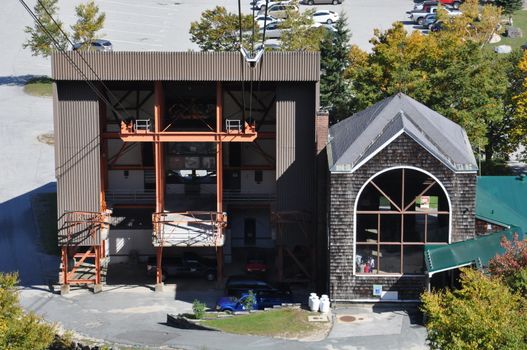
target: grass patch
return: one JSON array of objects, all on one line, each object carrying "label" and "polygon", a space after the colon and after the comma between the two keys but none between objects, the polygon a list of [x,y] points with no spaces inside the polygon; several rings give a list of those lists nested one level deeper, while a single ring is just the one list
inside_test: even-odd
[{"label": "grass patch", "polygon": [[519,27],[522,31],[524,35],[522,38],[511,38],[505,37],[505,31],[508,26],[504,26],[503,32],[501,35],[502,39],[499,43],[489,44],[493,48],[500,45],[509,45],[513,50],[519,48],[527,42],[527,10],[519,10],[512,16],[513,20],[513,27]]},{"label": "grass patch", "polygon": [[58,247],[57,222],[57,204],[56,193],[38,193],[32,197],[31,201],[34,217],[40,233],[40,245],[47,254],[58,256],[60,252]]},{"label": "grass patch", "polygon": [[48,97],[52,96],[52,79],[45,77],[39,77],[32,79],[27,82],[24,87],[24,92],[30,95],[35,96],[44,97]]},{"label": "grass patch", "polygon": [[311,335],[314,333],[324,332],[329,328],[330,322],[322,323],[308,322],[308,316],[314,314],[300,309],[280,309],[263,312],[214,320],[205,320],[200,323],[205,326],[221,330],[228,333],[243,334],[266,336],[274,336],[288,338],[299,338]]}]

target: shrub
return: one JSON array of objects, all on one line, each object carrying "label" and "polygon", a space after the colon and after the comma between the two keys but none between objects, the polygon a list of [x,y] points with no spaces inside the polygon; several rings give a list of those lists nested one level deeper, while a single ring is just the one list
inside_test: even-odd
[{"label": "shrub", "polygon": [[462,289],[453,291],[425,292],[422,297],[423,303],[422,309],[426,314],[428,318],[426,326],[428,330],[428,339],[432,349],[452,350],[467,349],[527,349],[527,314],[526,299],[511,291],[500,278],[485,275],[481,272],[470,269],[463,269],[461,277]]},{"label": "shrub", "polygon": [[207,308],[206,304],[199,301],[200,300],[195,299],[193,302],[192,307],[194,315],[196,319],[202,319],[204,316]]},{"label": "shrub", "polygon": [[252,310],[256,301],[256,298],[254,292],[251,290],[250,289],[247,296],[242,302],[245,310]]}]

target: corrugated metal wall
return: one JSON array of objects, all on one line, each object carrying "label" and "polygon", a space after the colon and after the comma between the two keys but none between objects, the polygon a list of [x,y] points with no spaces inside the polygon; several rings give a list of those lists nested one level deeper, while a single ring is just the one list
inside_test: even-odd
[{"label": "corrugated metal wall", "polygon": [[276,117],[277,121],[276,132],[276,165],[277,187],[277,210],[303,210],[313,213],[315,193],[314,173],[315,151],[315,128],[316,98],[315,83],[288,83],[277,86]]},{"label": "corrugated metal wall", "polygon": [[[57,194],[58,198],[57,205],[59,221],[59,244],[64,243],[66,233],[60,230],[63,225],[63,215],[65,211],[91,211],[96,212],[100,210],[100,187],[99,104],[95,94],[84,82],[59,82],[54,91],[55,160],[57,184]],[[97,240],[93,240],[81,234],[75,237],[73,243],[80,243],[80,245],[90,245],[98,243]]]},{"label": "corrugated metal wall", "polygon": [[[77,52],[68,52],[69,56],[90,80],[98,80],[91,70],[92,68],[102,80],[140,80],[207,81],[242,81],[241,53],[237,52],[115,52],[111,53],[91,52],[82,53],[90,67],[85,64]],[[260,77],[260,65],[256,66],[253,71],[262,81],[318,81],[320,74],[319,64],[320,56],[318,52],[266,52],[263,57]],[[52,78],[58,80],[83,80],[84,78],[68,60],[63,54],[53,54],[52,59]],[[249,66],[245,64],[244,73],[245,81],[250,79]]]}]

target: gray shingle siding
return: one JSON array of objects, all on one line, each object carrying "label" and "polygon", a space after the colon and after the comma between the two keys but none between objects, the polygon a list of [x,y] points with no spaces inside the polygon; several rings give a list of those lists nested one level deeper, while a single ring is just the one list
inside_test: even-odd
[{"label": "gray shingle siding", "polygon": [[353,173],[329,173],[329,272],[330,276],[329,287],[332,300],[349,300],[363,298],[373,298],[372,293],[373,284],[382,284],[385,291],[392,290],[398,290],[400,299],[418,299],[419,295],[426,286],[425,276],[377,277],[354,276],[354,259],[353,254],[354,236],[353,209],[358,191],[368,179],[382,170],[393,167],[406,166],[413,166],[427,171],[435,176],[445,187],[451,201],[452,224],[451,237],[452,242],[465,240],[474,236],[475,195],[476,173],[455,173],[429,153],[406,134],[402,134],[384,149]]}]

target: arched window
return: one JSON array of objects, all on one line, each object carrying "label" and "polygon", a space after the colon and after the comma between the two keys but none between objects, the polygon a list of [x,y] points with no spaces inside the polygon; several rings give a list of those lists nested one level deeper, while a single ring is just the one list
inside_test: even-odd
[{"label": "arched window", "polygon": [[449,240],[450,205],[447,195],[441,186],[434,178],[423,172],[412,168],[398,168],[383,172],[370,179],[361,191],[356,204],[355,240],[356,244],[355,271],[359,274],[424,274],[424,259],[423,254],[424,244],[447,244]]}]

